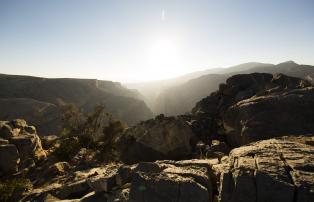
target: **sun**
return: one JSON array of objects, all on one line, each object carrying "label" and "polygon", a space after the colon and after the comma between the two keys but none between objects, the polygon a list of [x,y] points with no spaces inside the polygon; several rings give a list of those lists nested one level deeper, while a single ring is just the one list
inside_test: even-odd
[{"label": "sun", "polygon": [[175,37],[163,36],[153,40],[150,47],[149,46],[148,55],[148,59],[149,67],[150,71],[154,74],[153,77],[158,79],[167,78],[171,77],[180,73],[180,64],[181,62],[179,44]]}]

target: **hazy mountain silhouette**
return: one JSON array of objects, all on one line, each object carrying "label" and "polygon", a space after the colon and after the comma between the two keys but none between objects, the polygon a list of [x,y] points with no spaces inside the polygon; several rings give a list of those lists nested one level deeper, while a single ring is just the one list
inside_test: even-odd
[{"label": "hazy mountain silhouette", "polygon": [[314,67],[309,65],[299,65],[292,61],[288,61],[276,65],[263,63],[251,62],[238,65],[227,68],[216,68],[192,73],[176,78],[162,81],[158,81],[147,83],[127,84],[131,88],[136,88],[146,97],[146,101],[154,113],[158,114],[162,113],[168,115],[176,115],[185,113],[190,111],[197,101],[208,95],[212,92],[218,89],[218,84],[225,82],[227,78],[233,75],[237,74],[256,73],[254,72],[263,73],[282,73],[287,75],[306,79],[313,83],[314,75]]}]

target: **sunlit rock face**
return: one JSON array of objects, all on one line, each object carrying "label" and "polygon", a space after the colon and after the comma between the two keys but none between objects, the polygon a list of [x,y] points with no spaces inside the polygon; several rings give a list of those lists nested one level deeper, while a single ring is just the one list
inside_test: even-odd
[{"label": "sunlit rock face", "polygon": [[232,150],[230,154],[227,162],[229,169],[225,169],[220,176],[219,201],[224,202],[242,201],[253,202],[259,201],[264,202],[272,201],[276,202],[284,201],[297,202],[314,200],[314,147],[309,145],[282,139],[271,139],[258,142]]},{"label": "sunlit rock face", "polygon": [[228,142],[231,146],[240,146],[258,140],[267,139],[278,136],[298,134],[306,134],[314,132],[314,113],[312,113],[314,105],[314,87],[308,82],[304,80],[280,74],[276,75],[257,73],[252,74],[236,75],[229,78],[225,84],[221,84],[218,91],[213,93],[199,102],[193,110],[194,115],[200,114],[215,118],[220,122]]},{"label": "sunlit rock face", "polygon": [[14,173],[20,170],[30,166],[34,166],[36,162],[37,162],[46,158],[46,152],[43,150],[40,138],[39,137],[36,132],[36,128],[27,124],[25,120],[19,119],[9,121],[0,121],[0,176]]},{"label": "sunlit rock face", "polygon": [[131,163],[141,161],[150,161],[160,159],[177,159],[184,158],[188,157],[191,153],[191,141],[195,136],[186,121],[179,117],[166,117],[160,116],[155,119],[148,120],[126,130],[117,141],[118,148],[121,157],[124,162]]}]

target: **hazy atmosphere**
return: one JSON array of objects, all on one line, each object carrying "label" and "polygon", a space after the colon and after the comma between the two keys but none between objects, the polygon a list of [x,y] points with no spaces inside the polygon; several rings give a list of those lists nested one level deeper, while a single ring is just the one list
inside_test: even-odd
[{"label": "hazy atmosphere", "polygon": [[310,0],[266,0],[260,1],[256,0],[248,1],[244,0],[194,1],[187,0],[177,1],[162,0],[158,1],[135,0],[129,1],[116,0],[112,1],[94,0],[90,1],[80,0],[29,1],[7,0],[0,0],[0,69],[1,73],[30,75],[46,77],[60,77],[93,78],[126,82],[156,80],[174,77],[187,73],[199,70],[217,67],[226,67],[252,61],[274,63],[290,60],[305,64],[314,64],[314,43],[312,39],[314,34],[314,2]]},{"label": "hazy atmosphere", "polygon": [[314,202],[314,0],[0,0],[0,202]]}]

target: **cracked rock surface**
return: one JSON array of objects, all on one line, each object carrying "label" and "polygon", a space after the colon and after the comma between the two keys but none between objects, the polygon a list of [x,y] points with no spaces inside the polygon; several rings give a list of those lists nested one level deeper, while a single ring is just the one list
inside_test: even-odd
[{"label": "cracked rock surface", "polygon": [[246,201],[249,202],[267,202],[271,201],[300,202],[314,201],[314,147],[312,146],[296,142],[289,141],[282,139],[269,139],[238,148],[231,151],[228,159],[230,168],[222,172],[220,176],[219,201],[224,202]]}]

